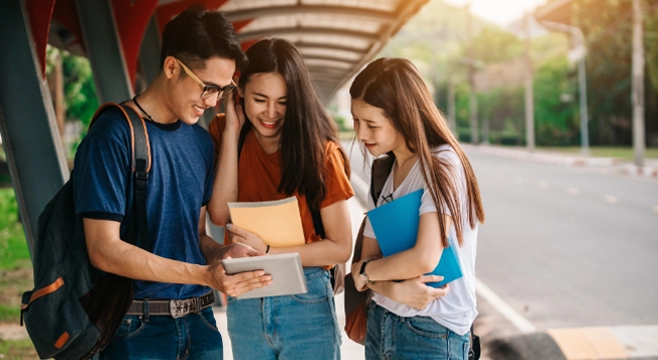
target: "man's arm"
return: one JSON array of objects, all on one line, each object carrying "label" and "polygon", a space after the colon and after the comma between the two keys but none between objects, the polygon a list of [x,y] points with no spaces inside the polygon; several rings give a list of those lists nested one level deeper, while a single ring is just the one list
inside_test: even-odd
[{"label": "man's arm", "polygon": [[[226,275],[220,262],[216,262],[210,265],[197,265],[164,258],[125,242],[120,237],[120,223],[115,221],[84,218],[84,228],[89,256],[93,266],[104,271],[135,279],[158,282],[188,284],[198,284],[212,287],[225,292],[232,296],[236,296],[252,289],[262,286],[263,282],[267,283],[268,275],[264,275],[262,271],[243,273],[232,276]],[[208,240],[214,242],[211,238],[204,236],[203,244],[207,244]],[[205,209],[201,210],[205,213]]]},{"label": "man's arm", "polygon": [[206,266],[186,263],[164,258],[127,243],[120,239],[120,222],[108,220],[101,220],[85,218],[83,221],[87,247],[91,264],[101,270],[135,279],[150,281],[189,284],[198,284],[212,286],[213,281]]}]

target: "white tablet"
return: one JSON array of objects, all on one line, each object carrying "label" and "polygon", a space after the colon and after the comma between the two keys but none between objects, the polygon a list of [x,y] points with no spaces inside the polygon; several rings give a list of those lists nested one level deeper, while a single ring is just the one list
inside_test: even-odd
[{"label": "white tablet", "polygon": [[272,284],[247,292],[237,297],[239,299],[257,298],[271,296],[298,294],[307,292],[307,287],[300,258],[298,253],[282,254],[236,258],[232,258],[223,260],[224,267],[227,274],[231,275],[246,271],[261,270],[272,276]]}]

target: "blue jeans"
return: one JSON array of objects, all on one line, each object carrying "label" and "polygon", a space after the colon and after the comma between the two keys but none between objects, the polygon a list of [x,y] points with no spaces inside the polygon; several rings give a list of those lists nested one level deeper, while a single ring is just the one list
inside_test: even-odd
[{"label": "blue jeans", "polygon": [[366,341],[365,342],[366,360],[400,359],[421,360],[425,359],[468,360],[468,355],[470,334],[459,335],[439,324],[431,318],[423,316],[407,317],[401,317],[388,311],[373,302],[368,312]]},{"label": "blue jeans", "polygon": [[143,316],[126,315],[109,345],[100,355],[100,360],[107,359],[161,359],[165,360],[180,359],[205,359],[219,360],[223,359],[223,346],[221,336],[217,328],[212,308],[207,308],[196,314],[191,314],[181,318],[175,319],[169,316],[150,316],[146,322]]},{"label": "blue jeans", "polygon": [[327,360],[340,359],[340,348],[341,338],[335,310],[335,305],[328,272],[322,268],[313,267],[304,269],[308,292],[304,294],[240,300],[232,297],[228,298],[227,318],[229,335],[231,340],[233,355],[236,360],[300,359]]}]

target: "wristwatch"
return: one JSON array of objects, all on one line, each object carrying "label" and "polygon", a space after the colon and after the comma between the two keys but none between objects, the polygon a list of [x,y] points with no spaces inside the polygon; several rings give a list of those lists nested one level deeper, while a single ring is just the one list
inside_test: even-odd
[{"label": "wristwatch", "polygon": [[359,274],[360,279],[364,282],[364,285],[369,283],[370,281],[369,277],[368,276],[365,271],[367,263],[371,260],[367,260],[362,263]]}]

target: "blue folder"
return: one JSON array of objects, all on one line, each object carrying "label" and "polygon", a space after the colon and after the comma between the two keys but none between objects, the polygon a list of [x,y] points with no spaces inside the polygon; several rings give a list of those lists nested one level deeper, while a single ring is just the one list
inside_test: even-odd
[{"label": "blue folder", "polygon": [[[420,189],[376,208],[367,213],[383,255],[388,256],[410,249],[415,245],[417,239],[420,214],[421,200],[424,190]],[[452,246],[444,248],[438,265],[430,274],[443,276],[444,280],[440,282],[427,283],[431,286],[439,287],[462,276],[461,268]],[[438,233],[435,241],[441,241]]]}]

